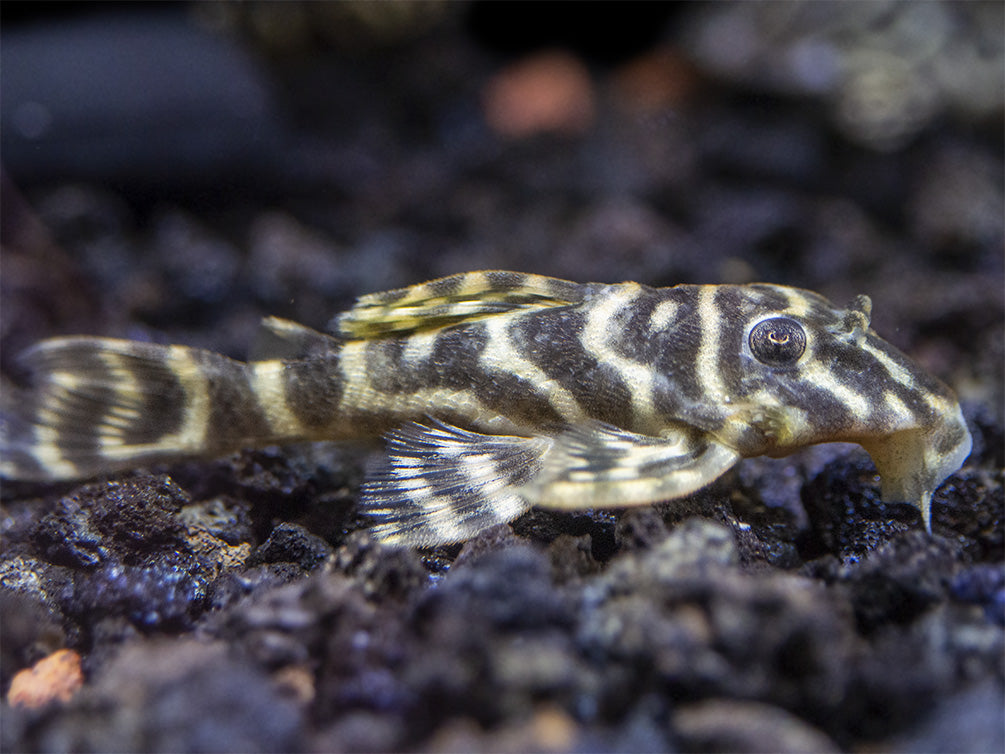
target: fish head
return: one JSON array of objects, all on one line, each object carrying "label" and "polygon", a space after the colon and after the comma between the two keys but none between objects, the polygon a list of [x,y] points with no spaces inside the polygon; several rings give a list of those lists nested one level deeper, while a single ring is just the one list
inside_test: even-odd
[{"label": "fish head", "polygon": [[907,502],[918,508],[929,532],[931,495],[943,480],[961,467],[970,452],[972,441],[955,394],[949,387],[879,335],[870,326],[871,300],[860,295],[842,309],[816,293],[783,286],[749,285],[729,313],[724,344],[735,346],[736,359],[725,365],[723,384],[735,391],[726,399],[734,408],[724,423],[721,436],[745,455],[782,456],[811,444],[839,441],[858,443],[870,454],[880,474],[882,497],[889,502]]}]

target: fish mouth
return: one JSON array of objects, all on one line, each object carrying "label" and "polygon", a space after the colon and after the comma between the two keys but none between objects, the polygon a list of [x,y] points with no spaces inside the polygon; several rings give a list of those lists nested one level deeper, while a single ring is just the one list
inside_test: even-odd
[{"label": "fish mouth", "polygon": [[931,499],[934,492],[945,479],[959,469],[971,452],[972,438],[967,428],[958,404],[955,410],[944,415],[936,422],[927,426],[908,428],[879,438],[859,439],[859,443],[870,455],[881,478],[881,496],[887,502],[902,502],[911,504],[920,510],[927,531],[931,534]]}]

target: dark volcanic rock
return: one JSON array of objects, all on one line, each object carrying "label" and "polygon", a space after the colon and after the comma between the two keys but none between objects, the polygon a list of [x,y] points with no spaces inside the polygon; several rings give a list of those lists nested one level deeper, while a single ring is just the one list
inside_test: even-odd
[{"label": "dark volcanic rock", "polygon": [[819,550],[834,554],[843,561],[857,560],[887,541],[893,536],[916,527],[921,514],[914,508],[906,504],[886,504],[880,497],[876,471],[871,461],[864,452],[858,452],[849,457],[838,458],[825,466],[803,489],[802,498],[813,527],[813,540],[803,544],[805,555],[811,557],[821,554]]},{"label": "dark volcanic rock", "polygon": [[950,592],[953,597],[963,602],[973,603],[982,606],[988,619],[1005,627],[1005,564],[999,563],[983,563],[964,570],[955,576],[950,584]]},{"label": "dark volcanic rock", "polygon": [[146,630],[184,626],[202,607],[210,574],[210,566],[191,551],[185,536],[187,531],[178,514],[191,498],[168,477],[138,477],[120,481],[86,485],[59,500],[37,523],[31,541],[17,544],[20,549],[34,549],[38,564],[21,561],[38,575],[35,582],[47,601],[89,633],[96,621],[121,615]]},{"label": "dark volcanic rock", "polygon": [[251,513],[252,507],[248,501],[223,496],[213,498],[185,506],[180,512],[179,518],[188,530],[201,530],[228,545],[236,545],[254,540],[254,531]]},{"label": "dark volcanic rock", "polygon": [[416,553],[408,548],[391,548],[377,544],[368,533],[361,531],[351,535],[335,554],[334,567],[351,577],[368,596],[399,600],[428,584],[428,574]]},{"label": "dark volcanic rock", "polygon": [[844,567],[841,581],[850,588],[851,599],[860,628],[870,632],[879,626],[911,622],[932,606],[945,599],[954,568],[954,549],[950,543],[944,540],[931,541],[925,533],[915,531],[895,537],[868,554],[862,561]]},{"label": "dark volcanic rock", "polygon": [[427,735],[448,709],[458,710],[485,725],[495,725],[507,717],[529,715],[535,700],[545,696],[571,703],[578,693],[594,693],[597,678],[575,653],[569,631],[575,620],[574,605],[565,590],[554,583],[548,558],[543,553],[522,545],[486,554],[449,573],[436,588],[423,594],[409,620],[408,628],[425,646],[405,656],[401,674],[409,693],[408,719],[417,731]]},{"label": "dark volcanic rock", "polygon": [[103,484],[86,485],[60,501],[57,507],[40,520],[34,541],[43,549],[43,554],[53,563],[78,567],[93,567],[108,559],[120,559],[133,563],[145,553],[169,552],[184,546],[185,528],[177,516],[183,506],[190,501],[188,495],[169,477],[141,477]]},{"label": "dark volcanic rock", "polygon": [[130,566],[115,562],[107,562],[90,572],[74,574],[73,590],[63,594],[59,605],[66,614],[84,623],[96,617],[124,616],[140,627],[149,629],[187,627],[190,619],[201,609],[206,596],[207,582],[199,573],[203,566],[193,558],[180,555],[165,557],[156,564],[148,566]]},{"label": "dark volcanic rock", "polygon": [[853,640],[844,605],[808,579],[773,573],[744,574],[734,568],[739,555],[727,529],[696,518],[676,530],[656,549],[616,560],[585,592],[580,637],[586,651],[625,666],[630,671],[627,688],[673,689],[676,697],[715,694],[766,699],[816,719],[826,719],[843,695]]},{"label": "dark volcanic rock", "polygon": [[1000,467],[994,470],[974,469],[964,469],[951,477],[933,496],[933,527],[938,523],[945,531],[956,534],[967,555],[978,561],[1000,562],[1005,559],[1005,472]]},{"label": "dark volcanic rock", "polygon": [[299,525],[284,523],[274,529],[267,540],[248,558],[247,565],[252,566],[264,563],[288,562],[295,563],[306,571],[312,570],[332,555],[333,549],[325,540],[311,533]]}]

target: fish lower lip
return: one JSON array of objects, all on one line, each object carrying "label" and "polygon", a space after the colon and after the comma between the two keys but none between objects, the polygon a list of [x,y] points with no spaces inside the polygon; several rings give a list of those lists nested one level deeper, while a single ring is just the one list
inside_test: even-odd
[{"label": "fish lower lip", "polygon": [[931,497],[938,486],[949,476],[958,470],[969,455],[972,445],[972,439],[958,407],[955,413],[934,425],[905,430],[879,438],[860,442],[872,458],[881,478],[881,495],[886,502],[904,502],[914,505],[920,511],[927,530],[931,533]]}]

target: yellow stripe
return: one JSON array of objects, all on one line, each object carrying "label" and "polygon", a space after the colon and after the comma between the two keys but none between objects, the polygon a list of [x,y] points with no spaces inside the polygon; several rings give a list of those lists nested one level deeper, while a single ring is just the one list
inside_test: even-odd
[{"label": "yellow stripe", "polygon": [[615,368],[622,377],[629,390],[634,421],[630,425],[634,431],[656,434],[663,424],[657,421],[653,392],[653,371],[651,367],[625,357],[611,347],[611,340],[622,333],[612,333],[610,323],[621,311],[634,305],[642,290],[638,284],[626,284],[614,287],[590,309],[586,324],[581,335],[581,342],[584,349],[599,361]]},{"label": "yellow stripe", "polygon": [[799,378],[802,383],[809,383],[830,393],[852,412],[856,421],[863,424],[868,422],[873,412],[873,406],[867,398],[848,387],[835,378],[831,371],[814,361],[810,361],[800,370]]},{"label": "yellow stripe", "polygon": [[810,299],[795,289],[782,286],[772,286],[773,289],[785,297],[789,304],[787,309],[779,313],[791,316],[800,317],[807,317],[812,315],[813,309],[810,303]]},{"label": "yellow stripe", "polygon": [[[30,452],[35,460],[46,472],[51,478],[73,478],[79,474],[75,465],[63,459],[62,455],[59,449],[59,434],[55,429],[39,424],[34,427],[34,442]],[[41,412],[38,413],[41,419]]]},{"label": "yellow stripe", "polygon": [[667,328],[668,325],[675,321],[679,307],[678,301],[668,300],[660,303],[656,306],[650,316],[649,327],[650,333],[655,334]]},{"label": "yellow stripe", "polygon": [[887,410],[895,419],[889,423],[889,429],[893,431],[902,427],[911,427],[917,424],[917,419],[911,411],[894,393],[889,391],[884,394],[884,402]]},{"label": "yellow stripe", "polygon": [[696,358],[695,371],[697,380],[702,390],[704,402],[711,404],[722,404],[727,397],[724,385],[721,379],[718,358],[722,318],[721,313],[715,303],[716,286],[700,286],[697,307],[700,326],[700,343]]},{"label": "yellow stripe", "polygon": [[479,360],[483,368],[489,371],[499,371],[513,375],[530,383],[536,391],[544,396],[555,410],[565,419],[570,422],[579,422],[587,418],[578,402],[569,390],[551,378],[531,361],[523,357],[511,340],[508,331],[508,327],[512,320],[507,317],[485,319],[485,326],[488,337],[487,345]]},{"label": "yellow stripe", "polygon": [[192,357],[191,350],[183,346],[169,346],[166,355],[166,362],[179,381],[185,393],[185,405],[182,422],[178,432],[162,437],[157,444],[167,449],[180,449],[186,451],[198,451],[206,448],[207,432],[211,408],[210,405],[208,380],[202,370]]},{"label": "yellow stripe", "polygon": [[347,342],[339,353],[339,363],[343,384],[343,390],[337,414],[341,416],[350,415],[355,412],[371,410],[372,403],[378,400],[379,395],[371,386],[368,379],[368,372],[366,364],[366,356],[367,344],[363,342]]},{"label": "yellow stripe", "polygon": [[110,375],[116,394],[116,402],[109,406],[104,415],[95,428],[97,433],[102,455],[113,456],[113,449],[123,446],[125,430],[134,425],[141,415],[138,409],[123,405],[126,395],[133,398],[132,403],[142,395],[142,389],[132,370],[127,368],[123,354],[112,351],[100,351],[99,355]]},{"label": "yellow stripe", "polygon": [[286,365],[279,359],[249,363],[250,377],[249,381],[257,403],[267,418],[270,428],[277,437],[299,438],[304,435],[303,427],[288,406],[285,393],[285,375]]},{"label": "yellow stripe", "polygon": [[36,413],[36,423],[33,429],[34,441],[30,453],[37,463],[53,478],[72,478],[80,475],[76,465],[65,459],[61,450],[61,440],[60,433],[56,428],[62,421],[61,405],[64,401],[67,393],[76,390],[81,384],[80,378],[70,372],[60,370],[49,373],[47,380],[48,384],[42,387],[43,396]]},{"label": "yellow stripe", "polygon": [[440,331],[434,330],[434,331],[422,333],[417,333],[408,337],[404,342],[404,346],[402,354],[402,359],[405,364],[412,365],[417,365],[422,363],[432,355],[434,347]]}]

